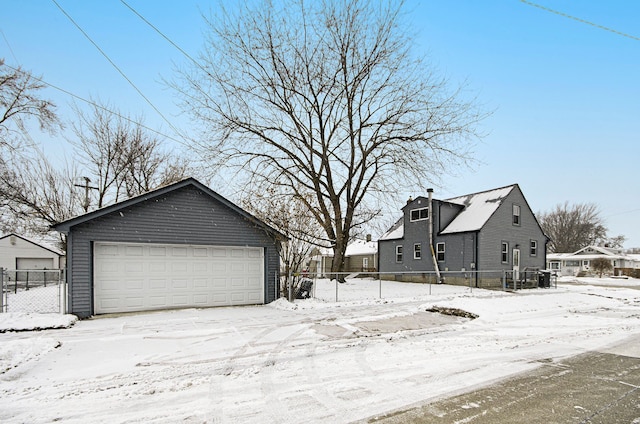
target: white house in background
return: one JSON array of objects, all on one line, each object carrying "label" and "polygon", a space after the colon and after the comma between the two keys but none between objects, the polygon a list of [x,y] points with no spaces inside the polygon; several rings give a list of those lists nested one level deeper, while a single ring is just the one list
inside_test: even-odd
[{"label": "white house in background", "polygon": [[[378,244],[367,237],[367,241],[358,239],[348,244],[345,254],[345,272],[377,272],[378,250]],[[317,274],[321,276],[331,271],[333,259],[333,250],[328,248],[314,249],[313,254],[309,261],[308,268],[310,273]]]},{"label": "white house in background", "polygon": [[615,275],[624,275],[626,270],[631,270],[640,269],[640,255],[636,254],[626,254],[620,249],[597,246],[588,246],[573,253],[551,253],[547,254],[547,269],[554,271],[563,276],[575,276],[582,272],[590,272],[591,261],[598,258],[604,258],[610,260]]},{"label": "white house in background", "polygon": [[0,237],[0,267],[5,269],[16,270],[64,269],[65,265],[65,254],[60,250],[45,243],[32,240],[26,237],[12,233],[4,236]]}]

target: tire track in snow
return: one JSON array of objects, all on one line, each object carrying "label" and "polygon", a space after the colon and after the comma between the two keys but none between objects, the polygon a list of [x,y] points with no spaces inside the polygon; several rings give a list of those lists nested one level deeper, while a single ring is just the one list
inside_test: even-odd
[{"label": "tire track in snow", "polygon": [[[261,372],[261,385],[262,395],[266,401],[266,411],[273,419],[273,423],[286,423],[295,422],[297,417],[292,416],[290,407],[283,398],[287,393],[276,387],[273,376],[276,369],[284,363],[289,363],[293,362],[287,356],[287,347],[301,335],[309,330],[309,326],[307,324],[284,338],[273,347],[268,354]],[[282,362],[278,361],[278,357],[283,358]],[[299,359],[294,354],[294,360]],[[291,350],[299,349],[294,346]]]}]

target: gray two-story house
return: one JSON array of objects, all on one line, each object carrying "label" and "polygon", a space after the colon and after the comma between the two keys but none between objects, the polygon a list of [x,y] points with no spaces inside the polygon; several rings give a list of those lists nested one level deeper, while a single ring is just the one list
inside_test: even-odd
[{"label": "gray two-story house", "polygon": [[411,273],[437,271],[446,278],[447,272],[488,271],[512,271],[517,279],[524,272],[544,269],[546,265],[546,245],[548,241],[518,185],[513,185],[444,200],[434,199],[430,191],[428,196],[409,200],[402,210],[404,215],[379,239],[379,270],[390,278],[410,280]]}]

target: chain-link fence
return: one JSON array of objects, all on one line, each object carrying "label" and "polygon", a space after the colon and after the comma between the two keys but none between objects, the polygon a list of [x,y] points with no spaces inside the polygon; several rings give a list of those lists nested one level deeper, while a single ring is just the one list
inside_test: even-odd
[{"label": "chain-link fence", "polygon": [[45,313],[64,313],[65,305],[65,297],[64,270],[9,270],[0,268],[0,276],[2,291],[0,298],[0,312]]},{"label": "chain-link fence", "polygon": [[331,302],[418,296],[441,294],[446,294],[452,291],[452,287],[466,287],[471,291],[478,289],[510,291],[526,289],[558,287],[556,276],[547,271],[527,270],[520,271],[501,270],[493,271],[461,271],[423,272],[381,273],[376,272],[319,274],[308,273],[296,274],[283,278],[281,296],[289,299],[310,297]]}]

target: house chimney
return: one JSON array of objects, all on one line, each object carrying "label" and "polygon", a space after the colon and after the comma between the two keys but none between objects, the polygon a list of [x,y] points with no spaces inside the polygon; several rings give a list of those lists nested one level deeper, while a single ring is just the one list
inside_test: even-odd
[{"label": "house chimney", "polygon": [[372,237],[371,234],[367,234],[366,237],[366,242],[371,242]]},{"label": "house chimney", "polygon": [[413,200],[412,196],[410,196],[407,201],[406,203],[409,204],[412,202],[413,202]]},{"label": "house chimney", "polygon": [[429,242],[434,268],[437,276],[437,280],[439,284],[443,282],[442,279],[437,261],[434,245],[433,229],[434,225],[433,210],[433,203],[432,205],[433,197],[433,191],[432,187],[427,189],[428,197],[428,220],[429,218],[428,226],[428,230]]}]

